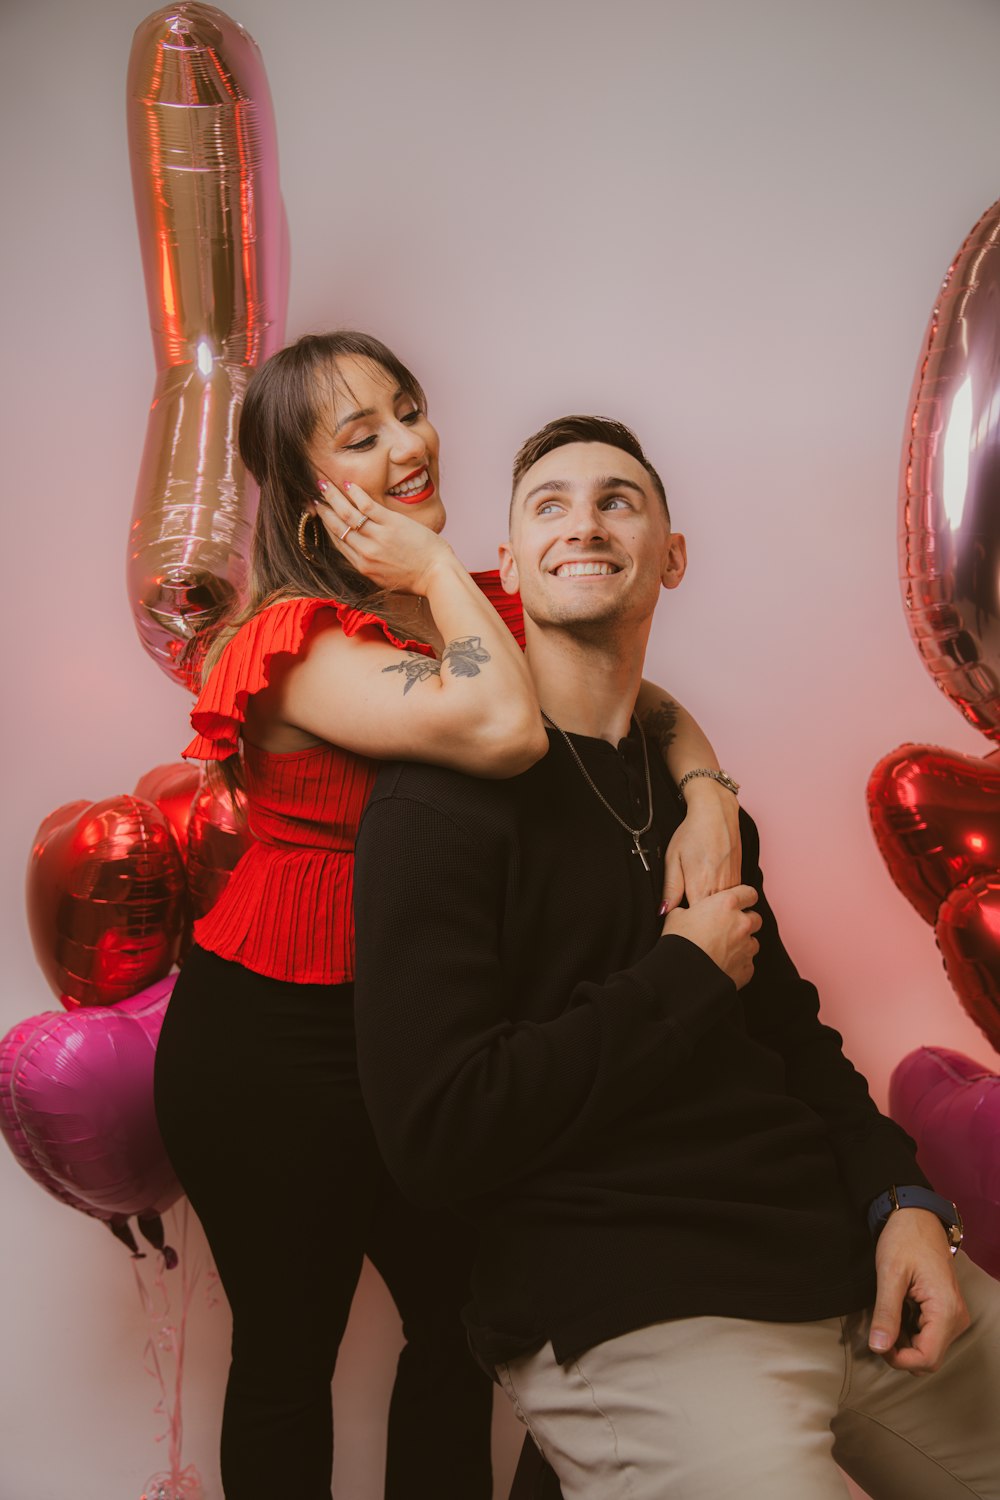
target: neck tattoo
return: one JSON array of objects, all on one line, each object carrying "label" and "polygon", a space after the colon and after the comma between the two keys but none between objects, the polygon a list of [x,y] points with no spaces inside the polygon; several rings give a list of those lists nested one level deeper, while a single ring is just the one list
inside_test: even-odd
[{"label": "neck tattoo", "polygon": [[643,752],[648,810],[648,815],[642,827],[634,828],[616,812],[592,780],[568,734],[542,709],[542,718],[561,735],[585,781],[594,794],[619,825],[629,833],[635,846],[631,852],[638,855],[646,872],[651,868],[647,855],[648,851],[642,846],[641,838],[650,831],[653,819],[653,800],[649,759],[645,736],[640,722],[634,714],[631,721],[638,730]]}]

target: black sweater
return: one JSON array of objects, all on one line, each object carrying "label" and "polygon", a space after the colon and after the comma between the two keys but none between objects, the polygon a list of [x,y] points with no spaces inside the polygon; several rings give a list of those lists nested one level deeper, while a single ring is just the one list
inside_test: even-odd
[{"label": "black sweater", "polygon": [[[362,1087],[390,1171],[413,1198],[456,1205],[481,1231],[468,1320],[474,1347],[487,1366],[551,1340],[560,1362],[601,1341],[666,1318],[712,1314],[791,1322],[839,1315],[868,1304],[874,1292],[874,1262],[864,1218],[869,1201],[893,1182],[923,1183],[908,1136],[876,1110],[864,1080],[844,1056],[839,1035],[819,1021],[816,991],[795,972],[763,893],[756,826],[743,814],[744,880],[760,890],[760,949],[751,983],[741,992],[701,949],[679,936],[659,937],[663,852],[681,812],[674,787],[655,756],[652,870],[647,875],[627,833],[600,804],[554,733],[549,755],[520,778],[492,782],[425,765],[388,766],[381,772],[360,829],[356,862],[357,1028]],[[646,812],[641,748],[632,736],[617,746],[575,735],[574,744],[607,800],[634,826]]]}]

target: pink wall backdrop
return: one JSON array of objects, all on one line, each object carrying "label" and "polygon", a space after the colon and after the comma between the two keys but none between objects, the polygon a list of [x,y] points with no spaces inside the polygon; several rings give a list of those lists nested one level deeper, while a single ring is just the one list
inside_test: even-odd
[{"label": "pink wall backdrop", "polygon": [[[925,1041],[991,1058],[951,995],[928,929],[894,891],[868,832],[863,788],[874,761],[903,739],[935,741],[978,754],[987,748],[930,683],[908,640],[896,588],[896,474],[907,394],[924,325],[947,263],[979,213],[1000,193],[999,10],[987,0],[758,0],[624,0],[624,4],[369,0],[362,6],[250,0],[231,11],[261,43],[275,104],[292,247],[289,335],[342,323],[369,329],[393,343],[424,379],[443,438],[444,489],[457,550],[471,565],[490,566],[503,523],[510,454],[527,431],[564,409],[609,412],[636,425],[665,476],[692,561],[682,591],[663,600],[650,669],[701,716],[761,825],[769,889],[791,948],[880,1099],[897,1058]],[[2,1030],[49,1003],[23,920],[23,868],[37,822],[60,802],[121,792],[186,742],[186,697],[146,660],[133,631],[123,585],[125,537],[154,374],[125,146],[124,83],[132,31],[150,7],[130,0],[35,0],[0,15],[5,324],[3,463],[6,661]],[[126,1255],[99,1227],[48,1199],[2,1152],[5,1351],[0,1408],[0,1493],[22,1500],[136,1498],[159,1461],[153,1385],[140,1369],[145,1332]],[[376,1278],[367,1273],[337,1385],[339,1495],[354,1500],[380,1496],[379,1450],[399,1326]],[[214,1451],[228,1328],[224,1311],[195,1304],[189,1352],[185,1451],[219,1497]],[[498,1495],[503,1494],[517,1440],[506,1411],[497,1418]]]}]

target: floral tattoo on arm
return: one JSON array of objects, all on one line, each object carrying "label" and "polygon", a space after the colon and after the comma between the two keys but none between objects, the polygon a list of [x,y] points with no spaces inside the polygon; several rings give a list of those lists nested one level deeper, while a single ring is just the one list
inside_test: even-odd
[{"label": "floral tattoo on arm", "polygon": [[642,717],[642,726],[649,737],[658,744],[661,753],[665,758],[667,749],[675,739],[678,714],[678,705],[670,698],[662,698],[658,706],[647,710]]},{"label": "floral tattoo on arm", "polygon": [[432,676],[439,676],[441,671],[441,662],[415,652],[406,652],[399,661],[382,669],[383,673],[396,672],[401,673],[404,679],[403,695],[405,696],[416,683],[421,682]]},{"label": "floral tattoo on arm", "polygon": [[490,654],[481,646],[481,637],[474,636],[451,641],[444,649],[442,661],[448,664],[455,676],[468,677],[479,675],[480,664],[490,661]]},{"label": "floral tattoo on arm", "polygon": [[400,660],[382,669],[383,673],[398,672],[404,677],[403,695],[405,696],[416,683],[424,681],[432,676],[440,676],[443,664],[447,663],[454,675],[460,677],[472,677],[479,674],[480,665],[490,660],[490,655],[482,646],[480,637],[473,636],[452,641],[445,647],[440,661],[415,652],[405,652]]}]

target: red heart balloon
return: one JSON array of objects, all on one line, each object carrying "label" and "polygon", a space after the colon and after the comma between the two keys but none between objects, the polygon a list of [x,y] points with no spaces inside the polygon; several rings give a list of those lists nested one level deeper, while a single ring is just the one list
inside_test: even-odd
[{"label": "red heart balloon", "polygon": [[225,787],[215,788],[207,780],[194,799],[190,812],[187,855],[187,876],[192,910],[195,918],[203,916],[220,897],[236,864],[253,841],[245,821],[245,799],[239,796],[236,809]]},{"label": "red heart balloon", "polygon": [[46,818],[37,833],[28,869],[27,898],[29,925],[36,956],[48,982],[65,1007],[114,1004],[166,975],[177,958],[186,915],[186,894],[182,862],[164,815],[150,803],[131,796],[118,796],[92,804],[78,802],[65,805]]},{"label": "red heart balloon", "polygon": [[868,787],[868,803],[872,826],[884,860],[898,888],[927,922],[936,923],[939,908],[956,886],[977,876],[1000,870],[1000,766],[934,746],[904,745],[882,759],[872,772]]},{"label": "red heart balloon", "polygon": [[189,822],[194,799],[204,783],[204,773],[199,766],[182,762],[172,762],[154,767],[140,778],[134,789],[134,795],[155,804],[166,818],[182,856],[186,854]]},{"label": "red heart balloon", "polygon": [[999,871],[968,883],[951,894],[941,908],[936,927],[937,939],[949,978],[965,1010],[985,1034],[995,1050],[1000,1051],[1000,875]]}]

